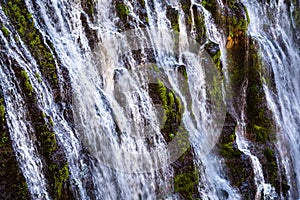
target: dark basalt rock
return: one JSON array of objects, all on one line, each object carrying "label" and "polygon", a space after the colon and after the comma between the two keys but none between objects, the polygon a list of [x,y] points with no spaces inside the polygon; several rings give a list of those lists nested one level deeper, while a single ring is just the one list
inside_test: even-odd
[{"label": "dark basalt rock", "polygon": [[255,196],[256,188],[253,177],[253,171],[250,158],[246,155],[241,152],[237,147],[236,141],[235,131],[237,123],[233,116],[229,113],[227,113],[223,129],[217,147],[220,154],[224,159],[226,177],[230,180],[231,184],[239,189],[244,199],[253,199]]},{"label": "dark basalt rock", "polygon": [[16,199],[25,200],[29,199],[29,194],[26,181],[20,169],[13,149],[12,144],[9,133],[7,129],[5,113],[5,104],[3,96],[1,86],[0,89],[0,115],[1,113],[0,120],[0,199],[7,200],[12,199]]},{"label": "dark basalt rock", "polygon": [[166,15],[169,20],[171,24],[171,26],[173,30],[173,31],[178,32],[180,31],[179,24],[179,15],[178,10],[175,10],[177,9],[170,7],[172,6],[167,5],[166,10]]},{"label": "dark basalt rock", "polygon": [[94,20],[94,15],[98,14],[97,13],[97,9],[95,9],[96,3],[96,1],[92,0],[81,0],[81,5],[85,13],[87,13],[87,14],[92,21]]},{"label": "dark basalt rock", "polygon": [[192,8],[193,13],[194,17],[195,28],[196,34],[195,38],[197,42],[201,45],[206,41],[206,28],[205,24],[204,15],[196,5],[193,5]]},{"label": "dark basalt rock", "polygon": [[211,57],[220,74],[221,77],[223,77],[223,68],[222,63],[220,57],[221,57],[221,53],[219,45],[211,41],[209,41],[205,44],[204,48],[208,53]]},{"label": "dark basalt rock", "polygon": [[87,17],[82,13],[80,17],[83,26],[86,34],[85,34],[88,40],[89,45],[92,51],[93,50],[94,50],[97,45],[99,41],[99,39],[97,35],[97,32],[89,27],[87,20]]},{"label": "dark basalt rock", "polygon": [[[165,124],[161,130],[166,142],[170,142],[176,137],[178,140],[178,148],[188,145],[188,133],[184,128],[181,122],[181,118],[182,112],[181,103],[180,99],[176,96],[175,92],[170,89],[166,87],[162,81],[158,80],[158,83],[150,83],[148,86],[149,94],[152,99],[154,104],[161,104],[165,112],[164,114],[166,118]],[[194,163],[194,156],[192,148],[189,145],[188,149],[175,162],[171,164],[174,170],[174,191],[180,199],[195,199],[200,197],[198,192],[199,174],[198,170]],[[179,70],[186,74],[185,66],[179,66]],[[187,81],[187,78],[183,81]]]},{"label": "dark basalt rock", "polygon": [[[37,103],[37,99],[35,91],[32,90],[32,86],[30,82],[27,74],[19,65],[16,61],[11,58],[6,57],[2,55],[2,60],[13,76],[15,80],[13,80],[18,87],[16,88],[22,96],[26,103],[23,107],[26,111],[26,119],[31,122],[34,130],[32,133],[29,133],[31,138],[33,139],[36,145],[37,149],[40,154],[43,165],[43,171],[47,180],[48,184],[48,191],[50,195],[55,199],[73,199],[71,190],[68,185],[69,177],[69,173],[67,165],[67,161],[63,149],[59,143],[58,145],[55,135],[53,131],[53,123],[50,117],[45,115],[39,107]],[[15,156],[12,155],[12,161]],[[23,189],[26,185],[26,184],[22,186]],[[15,169],[17,167],[10,166]]]}]

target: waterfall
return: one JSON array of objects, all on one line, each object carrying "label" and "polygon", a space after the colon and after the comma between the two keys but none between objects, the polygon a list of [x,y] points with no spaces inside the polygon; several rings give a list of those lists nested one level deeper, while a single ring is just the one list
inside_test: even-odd
[{"label": "waterfall", "polygon": [[[271,2],[267,5],[251,2],[244,2],[248,8],[250,17],[254,23],[250,23],[249,34],[258,40],[261,49],[263,61],[267,67],[271,68],[274,72],[274,78],[276,87],[276,91],[266,82],[264,88],[266,93],[269,106],[272,110],[279,130],[277,136],[277,142],[276,146],[280,153],[280,158],[289,182],[292,187],[290,194],[292,199],[299,198],[299,167],[298,159],[294,158],[299,152],[299,144],[298,140],[299,126],[299,82],[297,78],[299,74],[297,67],[300,61],[299,52],[299,44],[294,36],[297,34],[294,28],[295,24],[292,22],[296,19],[292,17],[292,12],[299,12],[299,3],[295,2],[287,5],[284,1]],[[260,7],[262,9],[254,9]],[[266,20],[258,20],[262,18]]]},{"label": "waterfall", "polygon": [[[19,199],[270,199],[298,199],[300,192],[300,162],[297,156],[300,152],[299,141],[299,83],[297,79],[299,58],[299,33],[296,28],[299,23],[299,1],[289,2],[281,0],[275,2],[229,1],[168,0],[164,1],[152,0],[80,1],[52,0],[1,0],[0,5],[0,78],[0,107],[0,115],[0,159],[5,154],[9,145],[3,135],[8,134],[18,166],[12,168],[14,174],[25,178],[27,191],[18,181],[9,179],[9,167],[3,167],[6,161],[0,161],[0,177],[7,180],[7,185],[11,185],[11,191],[5,191],[0,180],[0,191],[5,194],[20,192]],[[257,110],[262,111],[256,116],[252,116]]]}]

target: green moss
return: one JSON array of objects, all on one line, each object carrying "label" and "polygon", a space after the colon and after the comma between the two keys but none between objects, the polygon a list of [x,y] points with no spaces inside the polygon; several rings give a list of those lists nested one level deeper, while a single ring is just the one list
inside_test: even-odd
[{"label": "green moss", "polygon": [[261,143],[265,143],[269,140],[275,140],[275,124],[272,118],[272,113],[268,108],[266,104],[266,97],[263,88],[261,73],[263,65],[259,54],[255,49],[254,44],[250,44],[250,55],[251,57],[249,69],[249,85],[247,91],[247,107],[248,123],[247,128],[248,132],[253,134],[256,141]]},{"label": "green moss", "polygon": [[184,13],[185,22],[187,31],[189,32],[192,31],[192,23],[193,21],[192,22],[191,6],[192,8],[191,4],[191,0],[180,0],[181,7]]},{"label": "green moss", "polygon": [[2,8],[6,15],[8,16],[15,27],[21,38],[28,47],[32,54],[35,58],[39,66],[40,66],[42,75],[47,78],[51,85],[57,87],[58,82],[57,78],[56,65],[51,52],[49,48],[45,45],[40,32],[35,26],[32,15],[29,12],[24,1],[20,0],[12,0],[7,2],[2,0]]},{"label": "green moss", "polygon": [[162,81],[158,80],[158,84],[156,90],[157,93],[162,103],[165,112],[164,115],[165,123],[163,129],[162,127],[162,132],[166,135],[168,135],[167,141],[170,141],[176,134],[178,132],[181,121],[181,103],[179,98],[175,95],[174,91],[169,90],[167,89]]},{"label": "green moss", "polygon": [[51,117],[49,120],[50,125],[53,127],[54,126],[54,122]]},{"label": "green moss", "polygon": [[197,170],[195,169],[194,168],[193,170],[183,173],[176,175],[174,179],[174,188],[175,192],[177,192],[181,194],[184,198],[185,199],[193,200],[194,199],[193,195],[195,192],[195,188],[197,188],[199,180],[199,175]]},{"label": "green moss", "polygon": [[146,24],[150,25],[149,24],[149,17],[147,16],[145,16],[145,20]]},{"label": "green moss", "polygon": [[259,142],[266,142],[268,140],[268,136],[269,134],[268,129],[257,125],[253,124],[253,130],[256,134],[256,140]]},{"label": "green moss", "polygon": [[212,60],[214,63],[219,72],[220,76],[223,77],[223,70],[221,62],[221,51],[219,45],[213,42],[209,41],[207,42],[206,43],[204,47],[206,51],[211,56]]},{"label": "green moss", "polygon": [[81,5],[85,13],[89,16],[91,20],[93,20],[93,16],[94,16],[96,10],[95,6],[96,2],[96,0],[81,0]]},{"label": "green moss", "polygon": [[45,118],[46,116],[42,111],[41,114],[38,120],[40,124],[35,127],[36,131],[36,136],[41,145],[42,155],[43,153],[46,157],[47,158],[51,160],[52,156],[52,155],[58,148],[57,141],[56,143],[55,133],[49,130],[45,121]]},{"label": "green moss", "polygon": [[300,26],[300,2],[296,0],[292,0],[294,1],[291,1],[293,5],[292,15],[294,23],[294,27],[296,27],[296,28]]},{"label": "green moss", "polygon": [[[28,190],[27,184],[23,175],[20,170],[13,150],[11,141],[9,137],[9,133],[7,132],[5,116],[5,109],[4,100],[0,95],[0,179],[1,191],[5,194],[7,199],[18,199],[22,200],[29,199]],[[1,95],[1,90],[0,94]]]},{"label": "green moss", "polygon": [[[37,139],[38,149],[39,153],[43,156],[45,163],[43,170],[45,170],[45,175],[49,184],[49,192],[53,200],[54,199],[68,199],[65,193],[68,188],[62,187],[68,178],[68,172],[67,163],[62,153],[62,149],[60,149],[57,143],[56,139],[55,134],[52,130],[52,126],[53,120],[43,112],[37,108],[33,108],[34,112],[33,111],[31,116],[32,120],[32,124],[34,124],[35,131],[35,135]],[[49,123],[48,125],[47,120]]]},{"label": "green moss", "polygon": [[246,15],[247,24],[249,25],[250,21],[250,19],[248,11],[245,5],[244,8]]},{"label": "green moss", "polygon": [[202,0],[202,1],[201,3],[204,8],[210,11],[212,11],[216,10],[217,6],[217,2],[214,0]]},{"label": "green moss", "polygon": [[235,0],[229,0],[225,2],[225,7],[227,8],[222,7],[221,8],[216,0],[204,0],[206,1],[202,1],[202,5],[208,10],[210,11],[217,25],[228,37],[228,41],[226,46],[227,48],[231,48],[244,40],[246,35],[247,35],[247,30],[249,22],[250,22],[246,7],[242,4],[239,2]]},{"label": "green moss", "polygon": [[157,65],[156,64],[152,64],[152,67],[155,72],[160,72],[160,71]]},{"label": "green moss", "polygon": [[212,58],[217,68],[221,75],[223,73],[222,70],[221,61],[220,56],[221,58],[221,52],[219,49],[217,52]]},{"label": "green moss", "polygon": [[40,132],[42,133],[38,133],[39,142],[40,141],[41,141],[43,149],[45,150],[49,157],[50,156],[54,153],[53,152],[57,149],[57,146],[54,133],[52,132]]},{"label": "green moss", "polygon": [[38,81],[38,83],[42,84],[40,83],[42,83],[42,79],[40,75],[37,73],[35,75]]},{"label": "green moss", "polygon": [[240,187],[243,182],[247,181],[247,179],[249,176],[246,169],[241,163],[237,162],[232,162],[228,161],[230,162],[226,162],[226,167],[230,169],[230,173],[234,176],[236,176],[236,179],[234,183],[232,184],[238,187]]},{"label": "green moss", "polygon": [[[182,154],[180,158],[175,162],[178,163],[174,165],[175,176],[174,177],[174,188],[175,192],[179,193],[186,199],[194,199],[195,196],[197,196],[197,188],[199,180],[198,176],[198,172],[195,168],[192,161],[192,156],[191,148],[189,144],[189,140],[188,133],[181,122],[181,118],[182,110],[180,98],[175,94],[175,92],[165,86],[164,82],[160,80],[157,80],[157,84],[153,84],[149,89],[150,95],[152,99],[159,103],[163,106],[164,112],[165,123],[161,130],[167,142],[176,142],[177,146],[177,150],[181,150]],[[182,166],[179,169],[178,166]]]},{"label": "green moss", "polygon": [[[180,31],[179,24],[178,22],[171,22],[172,29],[176,32],[179,32]],[[179,14],[178,16],[178,21],[179,19]]]},{"label": "green moss", "polygon": [[236,4],[236,0],[228,0],[227,3],[230,9],[231,8],[232,9],[237,8]]},{"label": "green moss", "polygon": [[182,10],[183,10],[185,14],[189,14],[190,10],[191,2],[185,3],[184,1],[184,4],[182,0],[181,0],[181,4]]},{"label": "green moss", "polygon": [[[272,117],[272,112],[268,109],[267,103],[266,96],[264,92],[262,80],[263,72],[263,63],[254,41],[249,38],[245,38],[245,41],[248,40],[247,45],[246,43],[237,45],[233,48],[229,49],[227,54],[228,56],[229,69],[229,73],[232,85],[232,90],[233,98],[240,98],[241,87],[247,79],[246,101],[247,101],[246,111],[247,117],[247,135],[248,139],[261,143],[265,143],[268,141],[273,141],[275,138],[275,123]],[[250,46],[246,49],[246,45]],[[240,105],[236,105],[238,109]]]},{"label": "green moss", "polygon": [[87,0],[87,4],[90,17],[92,15],[93,15],[95,10],[94,5],[94,0]]},{"label": "green moss", "polygon": [[197,7],[193,6],[192,8],[193,12],[195,26],[197,35],[196,34],[196,38],[195,38],[198,43],[201,44],[205,41],[206,35],[206,31],[205,18],[203,14],[198,11]]},{"label": "green moss", "polygon": [[[47,171],[47,175],[46,176],[51,186],[51,194],[54,198],[52,199],[63,199],[65,198],[61,195],[64,190],[63,186],[64,184],[67,180],[69,176],[69,171],[67,165],[67,163],[63,160],[60,161],[60,165],[61,164],[65,163],[63,167],[59,167],[57,163],[54,159],[60,159],[58,158],[54,158],[55,152],[59,151],[57,141],[56,143],[55,133],[49,130],[45,121],[46,115],[42,113],[40,117],[39,116],[39,120],[43,121],[44,124],[36,126],[36,137],[40,144],[40,149],[42,154],[45,158],[48,165],[45,169]],[[49,122],[51,125],[51,119],[50,117]]]},{"label": "green moss", "polygon": [[220,147],[220,155],[225,158],[229,159],[240,158],[240,156],[243,154],[238,149],[234,147],[234,143],[236,139],[235,132],[234,130],[232,133],[225,138],[223,140]]},{"label": "green moss", "polygon": [[15,187],[17,190],[17,195],[18,199],[25,199],[23,200],[28,199],[28,193],[29,193],[27,184],[23,176],[20,171],[20,173],[18,175],[17,180],[17,184],[14,184],[13,187]]},{"label": "green moss", "polygon": [[276,186],[276,185],[275,181],[278,173],[278,167],[276,162],[276,158],[274,154],[274,151],[269,148],[267,148],[264,150],[264,154],[266,159],[266,165],[270,183],[274,186]]},{"label": "green moss", "polygon": [[35,126],[35,133],[38,140],[41,144],[41,147],[42,153],[46,158],[51,160],[52,156],[52,155],[58,147],[55,136],[55,133],[49,130],[46,123],[46,117],[45,113],[41,112],[40,116],[34,120],[36,124],[38,124],[39,125]]},{"label": "green moss", "polygon": [[69,176],[69,171],[68,166],[66,163],[60,170],[57,165],[52,165],[49,167],[50,171],[52,171],[54,175],[54,179],[53,186],[55,188],[55,192],[58,200],[59,199],[60,199],[62,194],[63,186],[64,183],[68,180]]},{"label": "green moss", "polygon": [[179,22],[179,14],[178,10],[175,10],[177,9],[170,7],[172,6],[167,6],[167,8],[166,15],[169,20],[171,24],[171,26],[173,30],[173,31],[178,32],[180,31]]},{"label": "green moss", "polygon": [[9,140],[8,136],[5,134],[4,133],[0,139],[0,147],[4,146],[6,143],[7,145],[7,143]]},{"label": "green moss", "polygon": [[247,20],[243,18],[238,18],[234,16],[227,21],[231,21],[231,23],[229,23],[229,36],[234,37],[239,36],[239,34],[246,35],[247,29],[248,28],[248,24],[249,24]]},{"label": "green moss", "polygon": [[22,84],[24,87],[25,91],[27,95],[32,96],[33,90],[33,88],[29,80],[28,73],[27,75],[26,71],[22,70],[21,73],[22,80]]},{"label": "green moss", "polygon": [[3,98],[0,98],[0,119],[2,123],[4,122],[5,118],[5,109],[4,102]]},{"label": "green moss", "polygon": [[[235,143],[236,139],[236,131],[237,123],[235,118],[229,113],[227,113],[226,116],[223,129],[219,141],[218,146],[219,152],[223,159],[225,164],[224,168],[226,176],[233,186],[240,188],[242,185],[242,183],[247,183],[250,187],[251,181],[250,183],[248,178],[252,176],[252,170],[249,170],[249,165],[252,164],[245,159],[242,159],[242,152],[237,148],[237,144]],[[242,199],[246,199],[244,195],[248,194],[242,194]]]},{"label": "green moss", "polygon": [[10,34],[9,30],[7,29],[3,23],[2,24],[2,28],[1,29],[5,37],[8,37]]},{"label": "green moss", "polygon": [[130,14],[130,10],[128,6],[127,6],[123,3],[118,3],[117,2],[116,7],[117,14],[121,20],[125,23],[129,14]]},{"label": "green moss", "polygon": [[188,81],[188,75],[186,69],[186,68],[184,65],[180,65],[177,69],[177,70],[185,79],[185,81]]}]

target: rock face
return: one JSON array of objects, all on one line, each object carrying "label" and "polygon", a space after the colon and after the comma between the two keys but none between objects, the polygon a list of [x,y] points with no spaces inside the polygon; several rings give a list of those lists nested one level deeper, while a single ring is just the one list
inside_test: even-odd
[{"label": "rock face", "polygon": [[251,159],[237,148],[236,137],[235,132],[237,127],[237,123],[233,116],[229,113],[227,113],[224,125],[218,146],[219,153],[224,159],[225,168],[226,172],[226,175],[233,185],[239,189],[244,199],[251,199],[255,198],[255,194],[256,188],[254,181]]},{"label": "rock face", "polygon": [[[225,177],[235,189],[239,191],[243,199],[254,199],[258,189],[255,184],[253,164],[250,156],[245,154],[238,146],[237,139],[239,122],[245,122],[245,130],[242,136],[251,144],[250,152],[259,159],[262,166],[265,181],[271,185],[279,196],[286,198],[291,187],[288,183],[275,146],[277,129],[272,112],[268,108],[266,96],[263,87],[263,79],[268,81],[276,94],[276,86],[272,74],[263,74],[264,66],[260,56],[257,42],[246,33],[250,20],[245,6],[238,0],[223,0],[223,6],[219,5],[217,0],[202,0],[200,4],[192,4],[190,0],[180,0],[178,6],[170,5],[166,2],[162,2],[166,17],[167,28],[175,33],[182,32],[180,24],[184,20],[187,35],[198,42],[208,52],[219,71],[221,78],[226,79],[231,92],[232,99],[228,102],[227,113],[221,136],[213,153],[220,157]],[[37,102],[39,97],[36,93],[30,77],[18,62],[0,51],[1,62],[14,77],[14,83],[25,102],[26,112],[26,119],[32,126],[30,135],[33,139],[42,160],[43,168],[47,184],[47,189],[52,199],[75,199],[78,192],[74,191],[77,186],[70,182],[70,173],[65,150],[62,144],[57,139],[52,119],[44,113],[41,107]],[[7,39],[12,34],[18,35],[18,40],[21,40],[36,61],[41,74],[35,74],[35,82],[44,82],[46,87],[50,88],[54,99],[55,106],[62,111],[66,120],[75,127],[72,111],[72,106],[68,105],[72,95],[72,85],[68,70],[63,68],[53,45],[47,38],[43,38],[24,0],[0,0],[1,8],[13,27],[9,29],[2,24],[1,32]],[[17,160],[7,126],[7,117],[5,100],[0,86],[0,199],[30,199],[28,187]],[[166,143],[170,142],[176,136],[181,135],[180,143],[186,143],[187,131],[181,122],[183,113],[183,103],[178,95],[163,81],[158,79],[156,83],[148,84],[149,95],[154,104],[161,104],[164,110],[166,122],[161,132]],[[198,188],[201,177],[199,166],[195,163],[196,158],[193,147],[189,146],[188,151],[171,165],[174,175],[172,182],[174,193],[179,199],[196,199],[201,198]],[[144,0],[129,1],[133,6],[128,6],[123,0],[115,0],[112,5],[111,11],[116,17],[112,19],[120,32],[149,26],[148,11],[155,12],[155,4],[152,0],[146,5]],[[100,40],[96,28],[91,28],[90,22],[96,23],[97,5],[96,1],[90,0],[81,0],[82,11],[80,18],[89,47],[93,52]],[[224,48],[208,39],[205,21],[205,14],[203,7],[210,13],[223,39]],[[290,14],[295,17],[294,26],[300,26],[300,11],[296,9],[288,1],[287,6],[292,10]],[[91,174],[85,182],[90,197],[96,198],[93,182],[93,178]],[[188,78],[186,66],[180,65],[176,69],[186,79],[182,81],[184,86],[188,85]],[[143,61],[139,51],[131,52],[137,63]],[[84,150],[84,163],[92,164],[89,153]],[[149,60],[154,60],[155,51],[145,50]],[[300,33],[297,28],[294,35],[300,42]],[[225,191],[220,191],[220,197],[228,197]],[[228,77],[224,77],[224,66],[227,66]],[[299,1],[294,1],[294,6],[299,6]],[[184,93],[190,96],[188,87]],[[37,12],[37,8],[29,8]],[[0,47],[5,44],[1,40]],[[221,55],[225,57],[221,62]],[[154,67],[153,71],[159,70]]]},{"label": "rock face", "polygon": [[12,145],[12,140],[11,142],[10,136],[7,130],[6,121],[5,114],[6,116],[5,103],[2,94],[2,90],[0,87],[0,189],[1,193],[0,195],[0,199],[29,199],[29,195],[26,182],[24,177],[21,171],[18,166],[18,165]]}]

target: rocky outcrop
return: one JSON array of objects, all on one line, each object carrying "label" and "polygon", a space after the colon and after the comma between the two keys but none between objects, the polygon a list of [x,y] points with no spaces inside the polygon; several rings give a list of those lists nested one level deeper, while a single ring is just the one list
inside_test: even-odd
[{"label": "rocky outcrop", "polygon": [[[148,85],[149,89],[149,94],[152,99],[154,104],[161,104],[164,110],[164,115],[163,117],[165,122],[161,130],[166,142],[174,142],[175,139],[177,148],[183,148],[182,153],[183,153],[175,162],[171,164],[174,170],[174,192],[183,199],[192,199],[199,198],[198,188],[199,178],[199,174],[197,169],[194,163],[194,157],[193,150],[190,145],[188,139],[188,133],[185,129],[183,125],[181,120],[183,112],[182,103],[180,99],[173,90],[165,86],[165,85],[161,80],[157,80],[157,83],[152,83]],[[188,77],[186,75],[185,66],[178,66],[178,73],[182,73],[184,77]],[[187,79],[183,80],[187,82]]]},{"label": "rocky outcrop", "polygon": [[[66,158],[63,150],[60,144],[58,144],[53,128],[54,124],[53,120],[42,111],[38,104],[38,100],[37,95],[32,86],[29,76],[22,66],[13,58],[5,56],[1,53],[2,61],[5,66],[6,70],[10,72],[14,82],[19,87],[16,88],[23,98],[26,103],[23,108],[26,112],[26,120],[31,123],[33,130],[30,134],[37,146],[38,151],[42,157],[43,165],[43,171],[48,183],[48,191],[53,199],[73,199],[68,180],[69,180],[69,172]],[[3,11],[7,15],[14,26],[13,31],[16,31],[31,53],[36,60],[42,75],[36,74],[36,78],[39,83],[43,81],[50,86],[53,92],[54,99],[60,106],[68,97],[68,90],[65,91],[63,96],[61,92],[60,94],[59,86],[65,87],[68,83],[59,83],[57,67],[56,66],[55,55],[55,51],[53,46],[50,41],[42,39],[42,35],[35,26],[32,16],[29,12],[24,1],[19,0],[13,1],[1,1]],[[24,189],[25,185],[21,182],[23,189],[23,196],[27,198],[28,197],[27,190]],[[22,176],[20,176],[20,172],[17,171],[18,180],[22,181]],[[67,78],[68,74],[62,73],[62,77]],[[8,159],[4,164],[8,165],[8,164],[12,165]],[[13,161],[15,157],[11,155]],[[16,172],[16,167],[12,167]],[[11,151],[12,154],[17,153]],[[9,141],[9,135],[7,140]]]},{"label": "rocky outcrop", "polygon": [[[273,186],[279,196],[288,197],[289,186],[286,180],[275,145],[277,128],[273,118],[273,114],[268,107],[262,79],[267,81],[276,94],[272,72],[265,74],[266,70],[259,53],[259,47],[255,40],[247,35],[247,27],[249,23],[249,18],[245,6],[238,0],[222,1],[224,6],[219,5],[217,0],[201,0],[202,6],[210,12],[220,32],[225,38],[226,57],[229,83],[232,97],[220,139],[215,152],[220,156],[224,165],[225,176],[234,188],[240,191],[243,199],[255,199],[256,187],[254,181],[254,173],[250,157],[238,149],[236,131],[237,123],[245,113],[245,131],[243,135],[251,145],[250,150],[252,154],[258,158],[262,166],[265,181]],[[74,199],[74,192],[70,186],[68,165],[66,156],[54,133],[54,123],[50,116],[47,116],[37,104],[38,98],[25,69],[15,60],[1,53],[1,61],[9,69],[17,90],[22,96],[26,103],[23,108],[27,113],[26,120],[33,125],[33,130],[30,134],[35,142],[43,163],[43,171],[47,180],[50,196],[54,199]],[[70,124],[74,123],[72,116],[72,108],[63,108],[62,102],[70,102],[72,93],[68,71],[57,67],[59,65],[53,44],[41,34],[27,8],[24,0],[1,0],[1,8],[9,19],[12,27],[6,27],[1,21],[1,31],[8,40],[12,34],[18,34],[36,61],[41,73],[34,76],[38,83],[45,82],[53,92],[54,101],[63,112]],[[190,0],[179,0],[179,6],[169,5],[166,1],[162,1],[162,7],[165,11],[167,25],[171,32],[177,33],[182,31],[180,27],[182,13],[188,35],[202,45],[209,54],[219,70],[220,76],[224,79],[223,64],[220,59],[221,53],[219,45],[207,39],[204,15],[201,5],[197,4],[193,5]],[[0,92],[0,199],[30,199],[25,179],[20,170],[18,164],[7,129],[4,95]],[[183,111],[181,100],[165,80],[157,80],[157,83],[152,83],[148,85],[149,94],[154,104],[159,104],[163,106],[165,125],[160,129],[167,144],[177,137],[179,146],[185,145],[188,134],[181,122]],[[194,162],[195,158],[192,147],[188,145],[188,150],[177,160],[171,166],[174,171],[173,183],[174,193],[183,199],[192,199],[201,198],[198,189],[200,176],[199,171]],[[149,26],[149,21],[144,0],[130,1],[115,0],[111,9],[116,16],[113,21],[120,32]],[[80,17],[91,50],[96,50],[99,40],[96,30],[90,28],[90,23],[95,23],[96,9],[97,2],[92,0],[80,0],[83,11]],[[142,62],[142,56],[147,57],[149,63],[156,63],[154,49],[143,49],[130,52],[138,64]],[[300,25],[299,1],[287,2],[295,28]],[[187,85],[188,78],[185,66],[181,65],[175,68],[185,77],[182,81],[186,91],[181,92],[189,96]],[[89,189],[90,196],[95,197],[92,179],[90,175],[85,183]],[[148,1],[148,12],[155,12],[153,1]],[[83,152],[87,164],[90,159],[87,152]],[[296,30],[294,35],[299,41],[300,33]],[[191,110],[191,106],[187,104],[187,109]],[[156,66],[152,71],[159,71]],[[260,0],[270,4],[268,0]]]},{"label": "rocky outcrop", "polygon": [[0,199],[6,200],[11,199],[17,199],[24,200],[29,199],[29,194],[26,181],[19,167],[12,144],[9,133],[7,129],[6,120],[6,115],[5,102],[2,94],[2,90],[0,87],[0,192]]},{"label": "rocky outcrop", "polygon": [[219,142],[217,146],[220,154],[224,160],[226,177],[230,180],[231,184],[239,189],[243,199],[255,199],[255,193],[257,189],[254,180],[254,174],[250,157],[244,154],[238,148],[236,141],[236,129],[237,123],[235,118],[228,112],[226,115],[224,126],[220,138]]}]

